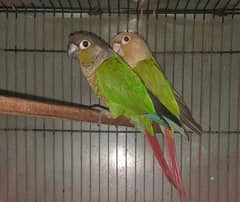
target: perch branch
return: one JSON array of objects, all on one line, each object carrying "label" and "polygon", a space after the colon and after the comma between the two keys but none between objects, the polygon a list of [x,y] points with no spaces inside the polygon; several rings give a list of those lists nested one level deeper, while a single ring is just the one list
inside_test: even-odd
[{"label": "perch branch", "polygon": [[[58,119],[62,119],[78,121],[97,123],[99,122],[99,118],[100,112],[99,110],[91,109],[87,106],[68,103],[60,101],[52,100],[44,98],[15,93],[7,92],[9,91],[0,90],[0,113],[5,114],[16,115],[37,117]],[[101,123],[104,124],[116,125],[120,126],[133,127],[129,120],[122,117],[115,119],[109,119],[106,115],[102,114],[101,117]]]}]

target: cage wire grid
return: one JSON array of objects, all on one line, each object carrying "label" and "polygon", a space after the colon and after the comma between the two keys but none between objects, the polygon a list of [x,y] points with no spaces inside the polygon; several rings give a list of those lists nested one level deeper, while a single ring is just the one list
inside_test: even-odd
[{"label": "cage wire grid", "polygon": [[[194,117],[203,126],[203,136],[192,135],[190,141],[176,133],[176,147],[187,194],[186,200],[180,199],[178,193],[168,182],[155,160],[144,136],[136,130],[130,128],[91,124],[83,122],[0,115],[0,155],[2,160],[0,164],[0,202],[61,201],[73,202],[78,201],[178,201],[217,202],[240,201],[239,174],[240,95],[240,53],[239,0],[195,1],[188,0],[146,1],[80,1],[70,0],[66,1],[38,0],[0,0],[0,89],[40,96],[76,103],[89,104],[100,103],[83,77],[78,64],[67,57],[66,51],[67,37],[70,32],[81,29],[94,32],[109,42],[116,33],[127,30],[139,32],[146,40],[173,86],[182,94]],[[161,134],[158,134],[159,141],[164,148]]]}]

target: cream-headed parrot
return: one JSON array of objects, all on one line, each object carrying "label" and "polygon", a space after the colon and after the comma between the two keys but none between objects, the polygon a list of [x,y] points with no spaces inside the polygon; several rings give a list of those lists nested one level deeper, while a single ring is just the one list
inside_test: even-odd
[{"label": "cream-headed parrot", "polygon": [[159,115],[155,109],[154,103],[142,81],[127,63],[125,63],[123,59],[110,48],[110,46],[96,35],[92,33],[84,31],[70,33],[68,43],[68,53],[70,57],[77,59],[84,75],[92,88],[99,98],[103,100],[110,110],[111,116],[114,118],[119,116],[123,116],[129,119],[134,123],[136,127],[142,130],[146,136],[152,148],[154,154],[160,166],[162,167],[163,171],[171,183],[176,187],[180,194],[184,196],[185,194],[181,176],[179,173],[176,174],[174,169],[169,167],[165,159],[152,126],[152,119],[160,124],[165,133],[170,134],[170,127],[166,120]]},{"label": "cream-headed parrot", "polygon": [[183,124],[184,124],[193,130],[195,133],[200,134],[202,129],[198,123],[194,120],[190,111],[179,94],[172,87],[164,74],[161,70],[159,63],[156,61],[146,43],[140,36],[135,33],[129,32],[123,32],[113,37],[112,42],[112,46],[115,52],[119,54],[133,69],[138,75],[141,79],[148,90],[151,98],[154,104],[155,109],[160,116],[167,121],[171,128],[171,135],[166,134],[164,130],[164,126],[160,126],[165,137],[168,154],[170,158],[170,163],[171,167],[174,171],[175,176],[180,175],[179,167],[178,165],[174,143],[174,133],[173,128],[176,127],[181,130],[179,131],[185,130]]}]

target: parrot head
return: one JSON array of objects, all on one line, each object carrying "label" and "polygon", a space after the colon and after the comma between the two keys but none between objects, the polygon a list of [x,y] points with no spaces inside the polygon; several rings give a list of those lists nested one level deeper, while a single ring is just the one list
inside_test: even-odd
[{"label": "parrot head", "polygon": [[117,53],[133,68],[136,66],[136,63],[149,57],[151,54],[147,45],[143,38],[138,35],[138,34],[131,32],[122,32],[112,38],[112,44],[113,50]]},{"label": "parrot head", "polygon": [[81,67],[84,72],[91,72],[96,69],[102,60],[108,55],[109,49],[108,45],[100,38],[96,35],[90,32],[84,31],[77,31],[79,32],[74,32],[69,35],[68,40],[68,54],[71,58],[76,59],[79,61]]}]

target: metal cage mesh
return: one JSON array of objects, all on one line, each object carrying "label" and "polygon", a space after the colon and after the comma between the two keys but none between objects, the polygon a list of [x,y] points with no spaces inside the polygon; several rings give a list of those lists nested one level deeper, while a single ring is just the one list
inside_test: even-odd
[{"label": "metal cage mesh", "polygon": [[[146,40],[172,84],[183,96],[187,104],[191,109],[196,120],[200,122],[204,130],[201,137],[193,135],[190,141],[176,133],[176,147],[187,194],[186,200],[180,199],[176,190],[170,185],[155,161],[145,137],[140,133],[130,128],[82,123],[70,121],[0,115],[0,202],[61,201],[73,202],[78,201],[179,201],[236,202],[240,201],[239,150],[240,120],[240,51],[239,0],[171,1],[92,1],[70,0],[66,1],[36,0],[0,0],[0,89],[24,93],[77,103],[94,104],[99,102],[83,77],[77,63],[69,59],[66,54],[67,37],[70,32],[81,29],[94,32],[109,42],[116,33],[127,30],[139,32]],[[163,146],[162,135],[158,134],[159,141]]]},{"label": "metal cage mesh", "polygon": [[238,14],[240,10],[239,4],[239,0],[206,0],[202,1],[184,0],[166,0],[162,1],[158,0],[116,0],[112,1],[108,0],[88,0],[84,1],[80,0],[65,0],[67,1],[59,0],[33,0],[35,1],[27,0],[1,0],[1,11],[22,12],[32,12],[30,11],[39,12],[71,12],[82,12],[88,13],[93,15],[97,15],[105,13],[110,14],[135,14],[141,11],[145,14],[152,14],[154,10],[154,12],[159,14],[162,13],[170,13],[174,14],[179,13],[192,13],[194,14],[201,13],[203,14],[212,13],[220,15],[231,14]]}]

